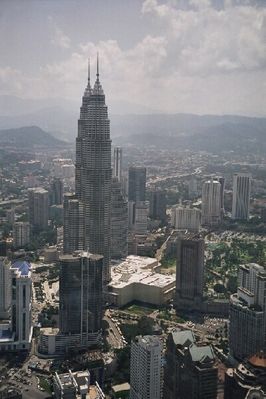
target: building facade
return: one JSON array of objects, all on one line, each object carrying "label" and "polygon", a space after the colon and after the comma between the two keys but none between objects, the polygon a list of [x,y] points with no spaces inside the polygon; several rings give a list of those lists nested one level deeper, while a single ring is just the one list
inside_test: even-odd
[{"label": "building facade", "polygon": [[[97,58],[97,70],[96,81],[92,90],[90,83],[90,74],[88,77],[88,83],[83,96],[80,111],[80,118],[78,121],[78,135],[76,139],[75,193],[76,199],[81,202],[84,214],[83,242],[79,243],[79,237],[74,241],[78,244],[76,250],[80,247],[92,253],[99,254],[103,256],[104,267],[103,272],[104,284],[108,283],[110,279],[110,257],[111,239],[110,235],[111,209],[111,176],[112,178],[111,158],[110,122],[108,118],[108,111],[105,102],[105,96],[99,78],[99,67]],[[66,245],[65,252],[68,250]]]},{"label": "building facade", "polygon": [[221,221],[221,185],[218,181],[210,180],[203,183],[202,194],[202,224],[208,226],[217,226]]},{"label": "building facade", "polygon": [[151,219],[160,220],[164,222],[166,219],[166,196],[164,192],[162,191],[156,190],[150,192],[149,214],[149,215]]},{"label": "building facade", "polygon": [[64,196],[63,219],[64,219],[63,236],[63,249],[65,254],[70,254],[77,250],[83,250],[84,246],[84,234],[85,236],[84,227],[84,208],[83,203],[76,198],[74,194],[67,194]]},{"label": "building facade", "polygon": [[121,182],[122,174],[122,148],[120,147],[114,147],[113,158],[113,177],[117,178],[119,182]]},{"label": "building facade", "polygon": [[133,201],[136,203],[140,201],[145,201],[146,197],[146,168],[142,167],[132,166],[130,166],[128,172],[128,199],[129,201]]},{"label": "building facade", "polygon": [[201,220],[201,212],[199,209],[195,208],[173,207],[171,213],[171,224],[175,229],[180,230],[199,231]]},{"label": "building facade", "polygon": [[48,225],[49,209],[49,192],[41,187],[36,188],[28,189],[29,218],[29,222],[33,229],[41,230],[46,229]]},{"label": "building facade", "polygon": [[11,278],[10,263],[6,257],[0,257],[0,320],[3,319],[7,319],[10,317],[11,305]]},{"label": "building facade", "polygon": [[13,226],[13,244],[14,248],[22,248],[24,247],[30,243],[30,223],[28,222],[15,222]]},{"label": "building facade", "polygon": [[103,256],[83,252],[79,254],[69,255],[64,255],[60,257],[59,299],[59,319],[60,333],[64,335],[76,335],[80,336],[80,346],[86,347],[90,341],[90,337],[101,332],[102,324],[102,286],[103,264]]},{"label": "building facade", "polygon": [[238,277],[238,288],[237,293],[232,295],[230,299],[229,322],[229,346],[231,354],[238,359],[242,360],[262,350],[266,350],[266,271],[264,267],[256,264],[240,265]]},{"label": "building facade", "polygon": [[153,336],[137,336],[131,345],[130,375],[130,399],[162,399],[162,351],[163,347],[159,337]]},{"label": "building facade", "polygon": [[111,192],[111,259],[118,259],[127,257],[128,251],[127,237],[128,233],[128,205],[126,200],[122,193],[121,182],[116,177],[112,179]]},{"label": "building facade", "polygon": [[177,252],[176,275],[176,308],[179,309],[186,308],[199,309],[203,298],[203,286],[204,264],[204,239],[197,235],[190,234],[179,237],[177,241]]},{"label": "building facade", "polygon": [[217,399],[217,367],[215,363],[215,356],[211,346],[202,346],[198,345],[193,332],[189,330],[182,331],[177,330],[170,333],[167,338],[165,359],[164,378],[164,386],[163,399]]},{"label": "building facade", "polygon": [[232,219],[248,220],[249,218],[250,197],[251,185],[251,176],[247,174],[234,174],[233,179],[233,190],[232,213]]}]

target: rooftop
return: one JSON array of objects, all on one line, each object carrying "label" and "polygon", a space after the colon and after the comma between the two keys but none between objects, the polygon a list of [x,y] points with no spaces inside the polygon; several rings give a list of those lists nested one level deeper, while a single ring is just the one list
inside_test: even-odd
[{"label": "rooftop", "polygon": [[23,277],[29,276],[31,270],[31,266],[30,263],[24,260],[18,260],[14,262],[11,267],[12,269],[16,269],[20,272],[21,276],[25,276]]},{"label": "rooftop", "polygon": [[122,288],[133,283],[140,283],[144,285],[150,285],[160,287],[162,288],[174,282],[175,282],[175,276],[170,275],[164,275],[154,272],[154,268],[159,265],[157,259],[153,258],[130,255],[123,261],[115,266],[111,267],[111,282],[109,285],[114,288]]}]

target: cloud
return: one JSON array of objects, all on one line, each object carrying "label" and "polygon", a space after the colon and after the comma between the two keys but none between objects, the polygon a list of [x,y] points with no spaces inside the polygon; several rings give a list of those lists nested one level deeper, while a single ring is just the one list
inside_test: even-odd
[{"label": "cloud", "polygon": [[48,18],[48,21],[52,29],[52,36],[50,40],[51,44],[57,47],[59,47],[63,49],[69,49],[71,45],[71,40],[57,25],[54,20],[50,15]]},{"label": "cloud", "polygon": [[[265,114],[266,85],[261,83],[266,81],[266,50],[265,46],[266,24],[266,8],[257,6],[248,1],[225,0],[221,8],[215,7],[210,0],[171,1],[160,3],[156,0],[145,0],[140,11],[141,20],[144,24],[149,22],[154,29],[128,48],[123,48],[119,41],[113,39],[80,43],[74,49],[69,38],[57,41],[57,45],[70,51],[64,52],[64,58],[42,66],[35,77],[25,76],[22,72],[8,68],[0,70],[0,81],[6,93],[9,88],[12,92],[23,93],[35,97],[63,97],[79,100],[86,84],[88,55],[91,59],[92,82],[96,67],[96,52],[100,53],[100,73],[108,104],[114,101],[129,101],[166,112],[224,113]],[[52,21],[54,34],[53,39],[65,36]]]}]

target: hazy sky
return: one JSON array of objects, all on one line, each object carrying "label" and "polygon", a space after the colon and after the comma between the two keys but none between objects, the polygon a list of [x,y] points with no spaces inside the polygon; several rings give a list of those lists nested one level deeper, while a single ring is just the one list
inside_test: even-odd
[{"label": "hazy sky", "polygon": [[79,101],[85,86],[87,77],[87,57],[91,58],[92,78],[94,82],[96,51],[100,53],[101,80],[106,94],[108,104],[119,101],[122,113],[123,102],[130,102],[164,112],[185,112],[218,114],[231,113],[247,115],[266,115],[266,0],[122,0],[0,0],[0,94],[8,94],[26,98],[41,98],[62,97]]}]

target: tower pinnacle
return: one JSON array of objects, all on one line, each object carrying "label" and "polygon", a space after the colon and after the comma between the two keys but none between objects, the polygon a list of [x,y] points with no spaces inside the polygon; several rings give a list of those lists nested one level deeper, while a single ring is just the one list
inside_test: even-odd
[{"label": "tower pinnacle", "polygon": [[97,51],[97,71],[96,75],[97,79],[97,82],[99,82],[99,54]]},{"label": "tower pinnacle", "polygon": [[99,55],[97,51],[97,64],[96,69],[96,79],[93,90],[93,94],[100,95],[104,95],[104,94],[99,78]]},{"label": "tower pinnacle", "polygon": [[88,58],[88,80],[87,87],[86,87],[84,95],[86,96],[90,96],[92,92],[90,81],[90,58]]}]

